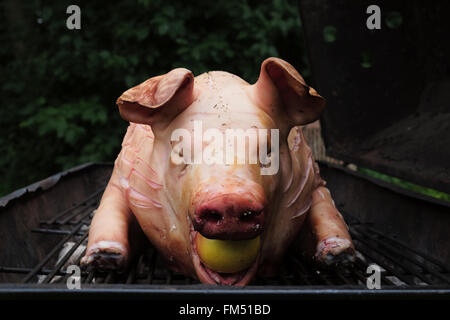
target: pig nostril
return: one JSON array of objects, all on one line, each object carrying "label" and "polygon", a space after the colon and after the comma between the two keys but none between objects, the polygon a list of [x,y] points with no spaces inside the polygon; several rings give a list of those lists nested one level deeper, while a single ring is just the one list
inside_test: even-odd
[{"label": "pig nostril", "polygon": [[223,219],[222,215],[218,212],[214,210],[208,210],[204,215],[205,220],[209,222],[218,222],[222,220]]},{"label": "pig nostril", "polygon": [[243,212],[242,212],[240,216],[240,220],[245,221],[251,221],[257,216],[261,214],[261,211],[247,210]]}]

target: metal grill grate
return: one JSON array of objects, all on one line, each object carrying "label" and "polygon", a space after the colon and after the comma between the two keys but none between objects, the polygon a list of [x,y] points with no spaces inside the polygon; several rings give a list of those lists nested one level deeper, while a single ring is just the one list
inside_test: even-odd
[{"label": "metal grill grate", "polygon": [[[413,249],[391,237],[384,235],[368,224],[361,224],[346,213],[350,229],[357,251],[357,258],[354,265],[337,270],[327,271],[315,269],[299,255],[292,253],[288,254],[277,277],[271,278],[257,278],[252,285],[259,286],[297,286],[301,287],[324,286],[336,288],[342,286],[366,287],[367,267],[374,262],[382,268],[381,281],[383,288],[433,287],[440,286],[448,288],[450,284],[450,268],[424,253]],[[0,273],[23,275],[21,283],[44,283],[49,284],[66,283],[68,275],[67,266],[71,264],[79,264],[84,253],[90,222],[104,189],[100,188],[87,198],[73,205],[69,208],[40,223],[40,227],[30,231],[54,238],[55,245],[42,260],[34,266],[28,268],[0,266]],[[126,284],[169,285],[179,286],[197,284],[197,280],[191,279],[181,274],[175,273],[167,269],[154,248],[149,247],[132,265],[126,273],[102,272],[94,270],[83,270],[81,276],[83,285],[94,287],[99,284]]]}]

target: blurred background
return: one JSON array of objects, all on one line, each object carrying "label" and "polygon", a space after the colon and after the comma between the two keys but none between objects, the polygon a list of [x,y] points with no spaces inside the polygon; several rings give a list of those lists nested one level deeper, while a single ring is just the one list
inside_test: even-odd
[{"label": "blurred background", "polygon": [[81,30],[68,30],[66,9],[74,1],[48,0],[44,1],[4,0],[1,5],[0,50],[0,78],[2,105],[0,109],[0,196],[53,174],[86,162],[115,161],[127,124],[120,117],[115,104],[117,97],[125,90],[153,76],[165,73],[176,67],[186,67],[197,75],[209,70],[223,70],[235,73],[251,83],[257,79],[261,62],[269,56],[278,56],[292,63],[308,81],[310,74],[303,45],[301,22],[296,1],[285,0],[259,1],[196,1],[195,6],[189,1],[169,1],[147,0],[106,2],[102,1],[75,1],[81,7]]},{"label": "blurred background", "polygon": [[304,131],[317,159],[334,163],[419,193],[450,201],[448,182],[450,178],[450,114],[449,109],[450,67],[448,57],[450,47],[445,39],[450,29],[445,13],[450,6],[445,0],[430,3],[418,0],[377,1],[382,8],[381,30],[370,30],[366,27],[368,0],[324,0],[216,1],[201,0],[197,2],[146,0],[104,2],[100,1],[76,1],[81,10],[81,30],[68,30],[66,9],[74,2],[61,0],[3,0],[0,6],[0,80],[2,104],[0,111],[0,196],[59,172],[87,162],[113,162],[118,153],[128,123],[120,118],[115,102],[122,92],[153,76],[166,73],[176,67],[190,68],[196,76],[208,70],[224,70],[235,74],[252,83],[257,79],[262,61],[269,56],[276,56],[290,62],[328,101],[320,122],[309,125]]}]

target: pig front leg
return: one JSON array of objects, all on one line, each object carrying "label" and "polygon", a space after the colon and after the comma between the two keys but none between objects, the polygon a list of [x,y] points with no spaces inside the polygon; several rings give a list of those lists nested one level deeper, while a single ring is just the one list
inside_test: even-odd
[{"label": "pig front leg", "polygon": [[329,190],[325,186],[320,186],[312,192],[312,203],[310,211],[307,216],[303,228],[300,233],[299,238],[300,249],[311,259],[319,265],[324,267],[335,266],[341,264],[348,264],[354,260],[355,252],[351,237],[348,231],[348,228],[341,214],[337,209],[332,198]]},{"label": "pig front leg", "polygon": [[102,197],[99,207],[96,211],[90,227],[88,244],[85,255],[80,262],[84,266],[92,266],[99,269],[116,269],[120,270],[126,268],[130,259],[130,239],[133,243],[134,250],[139,237],[140,229],[133,214],[128,207],[126,200],[119,186],[119,179],[115,169]]}]

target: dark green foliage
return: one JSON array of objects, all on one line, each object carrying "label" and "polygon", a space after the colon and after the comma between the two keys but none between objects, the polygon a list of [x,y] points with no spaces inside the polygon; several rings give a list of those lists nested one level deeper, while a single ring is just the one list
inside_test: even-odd
[{"label": "dark green foliage", "polygon": [[[2,5],[6,8],[1,13],[0,81],[2,102],[0,118],[0,195],[67,168],[89,161],[113,161],[118,152],[127,123],[120,118],[115,106],[115,100],[123,91],[150,77],[167,72],[176,67],[187,67],[197,75],[208,70],[224,70],[235,73],[250,82],[256,81],[261,61],[269,56],[278,56],[292,63],[305,77],[309,74],[305,61],[298,10],[295,1],[281,0],[261,1],[153,1],[149,0],[129,1],[64,1],[58,0],[42,1],[8,0]],[[81,30],[67,30],[66,25],[66,7],[71,4],[80,5],[82,14]]]}]

